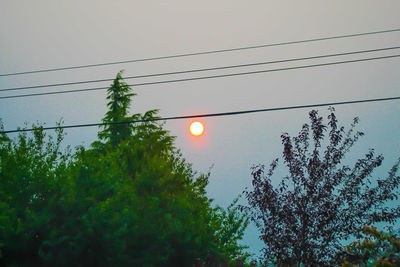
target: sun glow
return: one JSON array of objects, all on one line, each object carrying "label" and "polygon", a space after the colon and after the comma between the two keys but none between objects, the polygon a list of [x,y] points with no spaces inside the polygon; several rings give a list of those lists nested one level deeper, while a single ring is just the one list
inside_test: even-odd
[{"label": "sun glow", "polygon": [[189,128],[190,131],[192,135],[197,136],[198,136],[202,135],[204,131],[204,127],[202,123],[198,121],[191,123],[190,127]]}]

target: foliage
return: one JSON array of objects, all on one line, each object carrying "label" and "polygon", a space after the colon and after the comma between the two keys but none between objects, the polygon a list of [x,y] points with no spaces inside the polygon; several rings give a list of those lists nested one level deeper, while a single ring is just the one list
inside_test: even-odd
[{"label": "foliage", "polygon": [[379,231],[374,227],[363,226],[363,232],[367,237],[362,241],[358,240],[347,246],[346,247],[347,253],[342,266],[350,267],[355,266],[383,266],[400,266],[400,239],[393,234],[383,233],[383,231]]},{"label": "foliage", "polygon": [[[239,206],[236,205],[239,200],[239,196],[228,206],[226,210],[218,206],[213,210],[212,217],[212,221],[215,231],[215,235],[217,239],[219,246],[223,248],[225,255],[232,255],[234,259],[240,261],[245,262],[250,255],[250,254],[242,252],[245,249],[249,247],[238,245],[238,241],[239,241],[243,238],[244,232],[249,223],[249,219],[246,213],[240,215]],[[234,265],[235,263],[231,261],[230,264]]]},{"label": "foliage", "polygon": [[49,213],[59,194],[61,185],[65,177],[69,159],[68,151],[63,154],[59,151],[63,135],[62,130],[56,130],[56,138],[46,135],[40,126],[37,125],[32,138],[22,133],[14,140],[10,139],[3,135],[0,147],[0,157],[1,161],[0,174],[0,241],[2,245],[2,256],[6,259],[11,257],[15,259],[15,264],[19,264],[23,257],[23,261],[33,265],[40,264],[38,244],[46,238],[49,220],[55,215]]},{"label": "foliage", "polygon": [[304,124],[298,136],[291,138],[288,133],[282,134],[283,154],[283,160],[289,171],[276,188],[272,185],[271,178],[278,164],[278,159],[273,160],[267,172],[264,165],[260,165],[252,167],[253,185],[253,190],[244,192],[250,206],[242,208],[250,212],[250,216],[261,231],[261,239],[265,242],[264,255],[266,261],[272,261],[279,265],[291,265],[302,264],[308,266],[328,266],[340,263],[340,258],[338,253],[341,249],[341,241],[353,236],[360,237],[359,229],[364,225],[380,222],[394,223],[400,214],[400,207],[387,208],[387,202],[398,198],[399,192],[400,177],[396,176],[399,162],[391,169],[387,178],[373,179],[372,174],[374,169],[382,164],[383,159],[382,155],[375,156],[374,150],[370,149],[368,153],[351,167],[341,164],[345,156],[363,133],[355,130],[359,119],[355,118],[349,130],[345,131],[344,127],[339,127],[333,108],[330,108],[327,125],[323,123],[323,118],[318,116],[318,112],[314,110],[309,113],[311,124]]},{"label": "foliage", "polygon": [[[120,124],[106,125],[99,136],[102,140],[93,142],[90,148],[78,147],[74,153],[59,151],[63,135],[62,130],[57,130],[56,138],[47,137],[41,126],[36,126],[33,136],[21,133],[13,141],[3,134],[0,146],[0,248],[2,252],[0,265],[49,266],[188,266],[194,265],[210,266],[222,263],[232,266],[239,262],[245,262],[248,256],[237,242],[242,238],[247,221],[245,216],[239,214],[235,203],[226,210],[212,207],[205,190],[208,183],[209,174],[197,174],[173,145],[174,140],[156,119],[156,111],[152,110],[143,114],[136,114],[130,117],[145,122],[129,125],[129,132],[124,128],[112,127]],[[118,98],[121,104],[114,106],[112,96],[108,107],[114,112],[107,112],[104,122],[116,122],[114,117],[128,118],[128,98],[133,95],[125,88]],[[119,84],[121,78],[119,73],[113,85]],[[108,96],[115,94],[114,88]]]},{"label": "foliage", "polygon": [[120,71],[117,75],[107,92],[108,93],[107,98],[109,101],[107,105],[109,109],[106,114],[103,120],[104,123],[108,123],[104,126],[104,130],[98,133],[99,138],[103,140],[109,140],[113,147],[117,146],[121,141],[125,139],[130,135],[131,129],[131,124],[127,123],[120,123],[125,121],[126,122],[133,119],[127,116],[128,112],[131,102],[131,97],[137,94],[135,94],[130,92],[131,90],[127,83],[122,81],[122,75],[123,71]]}]

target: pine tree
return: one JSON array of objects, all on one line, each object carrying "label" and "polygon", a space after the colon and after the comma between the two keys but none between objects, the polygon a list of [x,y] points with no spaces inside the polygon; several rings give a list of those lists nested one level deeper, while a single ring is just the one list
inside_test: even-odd
[{"label": "pine tree", "polygon": [[122,81],[123,80],[122,76],[123,71],[121,70],[117,75],[110,87],[107,91],[108,96],[107,97],[108,102],[107,105],[109,109],[105,115],[102,121],[107,124],[103,126],[104,130],[98,133],[99,139],[109,141],[114,148],[123,140],[124,140],[130,135],[132,127],[130,123],[124,123],[120,124],[119,122],[122,122],[132,120],[132,117],[127,116],[128,112],[131,102],[131,97],[137,94],[131,93],[131,89],[128,84]]}]

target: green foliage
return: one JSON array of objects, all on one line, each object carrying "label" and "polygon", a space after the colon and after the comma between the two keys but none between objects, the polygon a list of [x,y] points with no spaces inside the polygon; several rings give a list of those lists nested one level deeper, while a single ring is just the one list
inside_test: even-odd
[{"label": "green foliage", "polygon": [[135,119],[132,117],[128,117],[128,110],[130,106],[131,102],[131,97],[137,94],[130,93],[131,89],[126,83],[122,81],[122,75],[123,71],[120,71],[117,75],[113,82],[113,83],[107,91],[108,95],[107,98],[109,101],[107,105],[109,109],[106,114],[103,120],[104,123],[109,123],[104,126],[104,130],[98,133],[99,138],[103,140],[109,140],[114,147],[129,136],[131,131],[131,124],[128,123],[124,124],[120,124],[120,122],[129,121]]},{"label": "green foliage", "polygon": [[[237,245],[239,241],[243,238],[244,232],[249,223],[249,219],[246,213],[240,213],[237,204],[239,198],[236,198],[228,207],[226,210],[218,206],[214,209],[212,221],[216,230],[217,228],[216,235],[219,245],[224,249],[226,255],[234,255],[236,259],[241,259],[246,260],[250,255],[242,251],[249,247]],[[235,264],[232,261],[231,264]]]},{"label": "green foliage", "polygon": [[0,148],[1,169],[0,174],[0,242],[2,246],[2,256],[6,259],[10,257],[15,258],[18,264],[22,257],[33,264],[40,264],[38,245],[48,233],[48,227],[47,223],[53,215],[48,213],[57,199],[66,171],[69,157],[68,153],[60,154],[60,146],[63,135],[62,130],[57,130],[55,141],[52,136],[47,137],[40,126],[37,126],[31,138],[24,134],[20,134],[14,141],[3,136]]},{"label": "green foliage", "polygon": [[[90,148],[78,147],[74,153],[59,151],[63,135],[59,129],[55,138],[46,135],[39,125],[32,136],[22,133],[11,141],[6,135],[1,136],[0,153],[0,246],[1,252],[0,265],[47,266],[167,266],[214,266],[222,263],[226,266],[238,266],[246,261],[248,256],[237,242],[242,238],[247,222],[246,216],[239,214],[235,201],[227,210],[212,207],[205,190],[208,183],[209,174],[197,174],[174,146],[174,137],[169,136],[163,125],[155,122],[156,114],[155,110],[142,114],[136,114],[129,118],[146,122],[129,125],[129,130],[108,125],[99,135],[100,141],[93,142]],[[113,90],[109,90],[110,110],[105,117],[104,122],[115,122],[117,118],[127,118],[128,101],[124,100],[132,95],[126,87],[121,93],[116,85],[121,78],[119,72]],[[115,100],[121,104],[116,108],[110,103]]]},{"label": "green foliage", "polygon": [[379,231],[374,227],[363,226],[363,233],[367,236],[363,241],[358,240],[347,246],[346,247],[347,255],[345,256],[343,266],[349,267],[356,266],[375,266],[379,267],[394,266],[400,266],[400,239],[393,234],[383,233],[383,231]]}]

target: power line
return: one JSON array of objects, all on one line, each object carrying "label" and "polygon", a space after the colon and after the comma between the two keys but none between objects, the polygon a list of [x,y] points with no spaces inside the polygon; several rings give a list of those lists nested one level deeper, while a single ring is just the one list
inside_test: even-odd
[{"label": "power line", "polygon": [[302,43],[328,40],[346,38],[361,36],[378,34],[394,32],[400,31],[400,29],[391,29],[389,30],[378,31],[344,35],[318,38],[285,42],[276,43],[243,47],[226,49],[215,50],[198,52],[179,54],[165,56],[136,59],[103,63],[83,65],[45,69],[19,72],[0,74],[0,77],[5,76],[22,75],[26,74],[41,73],[46,72],[67,70],[74,69],[78,69],[103,66],[120,64],[137,62],[152,61],[166,59],[184,57],[220,53],[236,51],[254,49],[269,47]]},{"label": "power line", "polygon": [[[400,54],[394,55],[377,57],[351,60],[335,62],[299,66],[282,68],[256,71],[225,74],[210,76],[206,76],[186,78],[171,80],[166,80],[142,83],[132,84],[127,85],[133,87],[139,86],[143,86],[161,84],[181,82],[199,80],[211,79],[218,78],[239,76],[264,73],[290,70],[301,69],[334,65],[351,63],[369,61],[383,59],[387,59],[391,58],[400,57]],[[7,99],[25,97],[38,96],[59,94],[70,93],[82,92],[89,91],[104,90],[110,87],[98,87],[96,88],[74,89],[72,90],[58,91],[38,93],[26,94],[17,95],[5,96],[0,97],[0,99]]]},{"label": "power line", "polygon": [[[371,102],[387,101],[396,100],[400,100],[400,96],[396,96],[398,97],[381,98],[358,100],[337,102],[303,105],[271,108],[248,110],[227,112],[192,115],[180,116],[167,117],[163,118],[145,119],[128,121],[104,123],[99,123],[79,124],[62,126],[44,127],[40,129],[47,130],[75,128],[88,127],[109,125],[114,124],[127,124],[147,122],[154,121],[162,121],[182,119],[202,118],[207,117],[216,117],[237,115],[253,113],[286,110],[308,108],[320,107],[325,106],[333,106],[349,104],[353,104]],[[31,128],[29,129],[18,129],[14,130],[0,131],[0,134],[14,133],[19,132],[28,132],[36,130]]]},{"label": "power line", "polygon": [[[379,48],[375,49],[355,51],[331,54],[321,55],[306,57],[287,59],[271,61],[235,65],[216,67],[209,68],[195,69],[180,71],[151,74],[132,76],[124,77],[125,80],[141,78],[145,78],[161,76],[181,74],[185,74],[189,73],[211,71],[237,68],[255,66],[271,64],[280,63],[299,61],[324,58],[350,55],[383,51],[398,49],[400,48],[400,45],[395,47]],[[4,88],[0,89],[0,92],[21,90],[51,87],[71,85],[100,82],[112,81],[116,78],[109,78],[107,79],[102,79],[81,81],[69,82],[65,83],[47,84],[30,86],[9,88]]]}]

